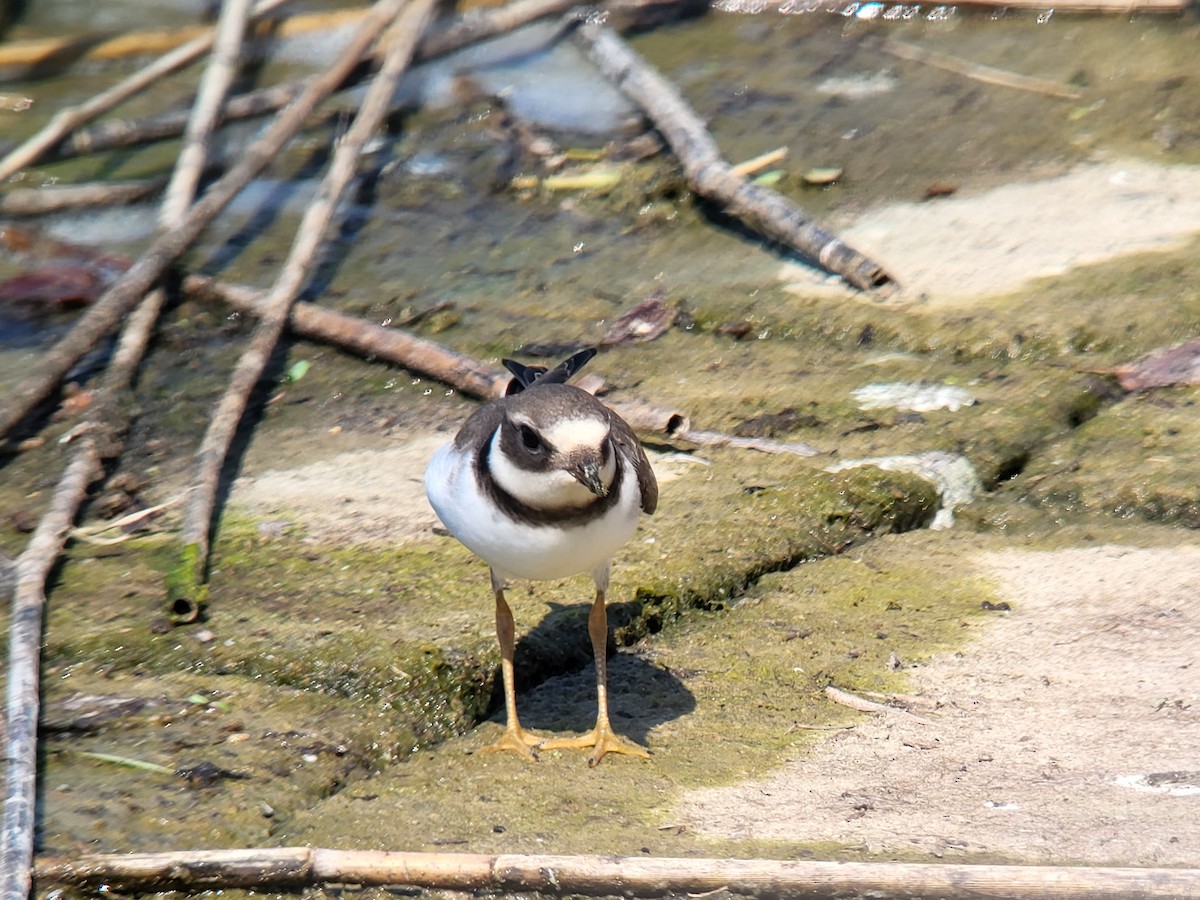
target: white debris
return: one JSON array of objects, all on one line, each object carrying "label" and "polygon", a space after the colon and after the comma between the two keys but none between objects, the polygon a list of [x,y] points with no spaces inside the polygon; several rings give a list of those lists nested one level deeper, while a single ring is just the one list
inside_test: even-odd
[{"label": "white debris", "polygon": [[951,385],[923,382],[890,382],[869,384],[852,392],[852,396],[859,402],[860,408],[865,410],[887,408],[924,412],[942,409],[953,411],[976,404],[977,400],[965,389]]}]

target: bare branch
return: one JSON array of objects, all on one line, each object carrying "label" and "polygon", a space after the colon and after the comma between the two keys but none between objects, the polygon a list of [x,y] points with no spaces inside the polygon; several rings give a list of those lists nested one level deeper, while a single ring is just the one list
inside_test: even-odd
[{"label": "bare branch", "polygon": [[576,33],[595,64],[617,87],[644,110],[679,158],[691,187],[700,195],[721,205],[724,211],[772,240],[778,241],[863,290],[881,287],[892,280],[882,267],[811,221],[805,212],[782,195],[740,177],[723,158],[703,122],[671,83],[639,57],[612,29],[591,21],[582,23]]}]

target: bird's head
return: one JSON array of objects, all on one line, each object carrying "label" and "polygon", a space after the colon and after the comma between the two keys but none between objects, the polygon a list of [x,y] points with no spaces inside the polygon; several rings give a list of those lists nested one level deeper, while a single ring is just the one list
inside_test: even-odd
[{"label": "bird's head", "polygon": [[532,509],[551,510],[582,507],[607,496],[616,475],[616,461],[607,412],[597,399],[573,386],[548,384],[506,398],[503,417],[489,448],[488,465],[498,487]]}]

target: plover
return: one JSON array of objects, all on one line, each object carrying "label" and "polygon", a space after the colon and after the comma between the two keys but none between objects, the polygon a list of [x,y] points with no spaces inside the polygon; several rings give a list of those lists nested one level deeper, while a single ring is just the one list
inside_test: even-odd
[{"label": "plover", "polygon": [[[547,371],[508,360],[502,362],[514,375],[505,397],[488,403],[469,417],[453,440],[435,453],[425,473],[426,492],[433,508],[450,533],[490,565],[507,718],[505,735],[487,751],[509,750],[534,760],[538,749],[593,748],[587,764],[594,766],[607,752],[649,757],[647,750],[613,733],[609,719],[606,684],[607,616],[605,607],[612,555],[632,536],[642,513],[653,514],[657,504],[657,483],[651,467],[632,429],[623,419],[586,391],[564,383],[597,353],[588,348]],[[513,671],[514,621],[503,592],[510,579],[552,580],[589,572],[597,588],[587,624],[595,658],[598,710],[595,728],[581,737],[547,739],[522,729],[517,714]]]}]

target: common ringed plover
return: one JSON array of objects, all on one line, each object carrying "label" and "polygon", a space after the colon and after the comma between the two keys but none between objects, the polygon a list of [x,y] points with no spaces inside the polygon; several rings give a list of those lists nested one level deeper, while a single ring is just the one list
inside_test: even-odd
[{"label": "common ringed plover", "polygon": [[[605,604],[612,554],[632,537],[641,513],[652,514],[657,506],[657,483],[651,467],[631,427],[591,394],[565,382],[597,353],[593,348],[575,354],[549,371],[503,359],[513,376],[505,397],[486,404],[469,417],[453,440],[435,453],[425,473],[426,492],[433,508],[450,533],[490,565],[507,719],[505,735],[487,751],[509,750],[535,761],[537,749],[593,748],[587,763],[592,767],[608,752],[648,757],[647,750],[613,733],[609,719],[606,684],[607,617]],[[590,571],[597,590],[588,621],[597,678],[598,714],[594,730],[577,738],[544,738],[522,729],[517,715],[513,671],[514,620],[503,593],[509,579],[552,580]]]}]

